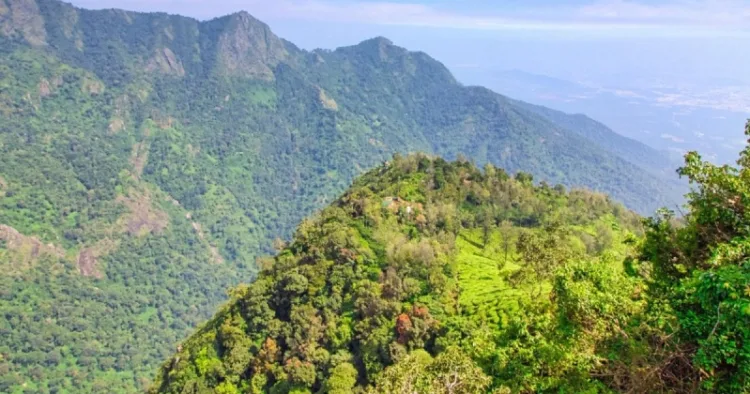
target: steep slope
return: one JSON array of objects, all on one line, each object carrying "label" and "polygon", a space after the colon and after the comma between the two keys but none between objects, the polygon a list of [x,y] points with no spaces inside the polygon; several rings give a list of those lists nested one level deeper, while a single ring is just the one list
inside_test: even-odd
[{"label": "steep slope", "polygon": [[[152,393],[210,392],[343,393],[368,387],[374,392],[465,393],[489,392],[490,386],[504,392],[582,392],[606,387],[607,382],[593,379],[594,374],[605,370],[601,362],[632,346],[612,327],[625,327],[629,315],[641,311],[642,304],[633,295],[639,288],[624,275],[620,261],[629,253],[625,242],[641,232],[639,217],[596,193],[532,185],[529,176],[521,173],[513,180],[502,170],[489,166],[482,172],[467,162],[450,163],[420,155],[396,159],[365,174],[336,202],[299,226],[293,241],[274,258],[264,260],[257,281],[233,290],[232,299],[214,318],[195,333],[161,369]],[[577,296],[591,303],[592,310],[576,309]],[[600,315],[596,327],[585,320]],[[568,274],[556,270],[569,266]]]},{"label": "steep slope", "polygon": [[[342,48],[332,52],[320,51],[307,64],[317,83],[327,87],[330,96],[345,103],[356,113],[376,113],[398,126],[410,130],[407,138],[421,137],[427,150],[452,159],[462,153],[480,165],[489,162],[511,171],[527,171],[546,181],[593,188],[604,191],[642,213],[649,213],[663,205],[675,206],[681,199],[682,189],[673,184],[673,167],[657,152],[634,141],[600,129],[592,132],[591,122],[570,120],[569,115],[550,110],[542,111],[479,87],[460,86],[444,66],[422,53],[413,53],[392,45],[387,39],[377,38],[352,47]],[[632,193],[634,189],[652,190],[658,194],[656,200]],[[640,167],[633,164],[642,162],[646,166]]]},{"label": "steep slope", "polygon": [[55,0],[0,0],[0,205],[1,329],[0,391],[130,392],[146,385],[152,366],[164,359],[197,322],[204,320],[224,298],[227,287],[255,278],[257,256],[270,252],[273,238],[288,237],[293,227],[306,215],[332,201],[361,171],[389,158],[393,152],[424,151],[455,157],[462,153],[479,163],[492,162],[514,171],[524,168],[541,180],[598,188],[645,212],[670,200],[662,194],[661,181],[590,141],[487,90],[460,86],[442,65],[422,53],[411,53],[381,38],[333,51],[304,52],[274,35],[267,26],[244,12],[205,22],[173,15],[136,13],[117,10],[86,11]]}]

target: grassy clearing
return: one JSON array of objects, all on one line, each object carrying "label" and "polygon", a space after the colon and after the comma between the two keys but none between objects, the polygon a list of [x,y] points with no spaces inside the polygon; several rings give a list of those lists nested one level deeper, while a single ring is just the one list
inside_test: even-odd
[{"label": "grassy clearing", "polygon": [[[459,302],[462,314],[481,324],[503,324],[504,316],[514,313],[518,310],[520,301],[546,301],[551,287],[551,283],[524,283],[513,286],[509,284],[513,276],[525,264],[515,252],[515,241],[519,232],[531,230],[514,227],[512,231],[504,233],[509,239],[505,243],[501,231],[495,230],[491,233],[486,248],[483,244],[483,233],[481,229],[463,230],[456,239],[458,277],[460,293]],[[580,235],[588,233],[593,240],[604,227],[612,230],[603,248],[612,257],[608,259],[601,259],[602,263],[611,265],[612,270],[622,271],[621,261],[627,255],[629,247],[624,244],[626,233],[613,224],[611,218],[604,218],[600,222],[584,226],[568,226],[571,233],[568,239],[571,248],[580,249],[582,258],[591,258],[596,256],[585,256],[586,249]],[[597,230],[596,224],[601,225]]]},{"label": "grassy clearing", "polygon": [[463,231],[456,240],[456,245],[458,250],[457,259],[460,292],[459,303],[462,313],[480,322],[498,324],[502,322],[503,315],[511,313],[518,308],[518,299],[529,296],[524,290],[512,288],[507,282],[507,278],[521,267],[515,263],[516,258],[511,249],[508,254],[507,264],[505,260],[505,253],[500,232],[493,232],[486,248],[483,245],[481,229],[472,231]]}]

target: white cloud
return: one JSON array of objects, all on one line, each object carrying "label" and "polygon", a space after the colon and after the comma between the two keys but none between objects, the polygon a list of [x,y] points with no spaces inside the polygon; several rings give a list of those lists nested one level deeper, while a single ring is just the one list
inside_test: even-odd
[{"label": "white cloud", "polygon": [[579,15],[585,18],[600,20],[611,20],[619,22],[636,21],[640,23],[675,24],[693,26],[721,26],[726,27],[731,26],[743,28],[750,28],[750,2],[735,0],[674,1],[666,3],[649,5],[632,1],[618,0],[609,0],[582,7],[578,10]]},{"label": "white cloud", "polygon": [[677,143],[683,143],[684,141],[685,140],[681,138],[670,134],[664,133],[662,135],[661,133],[661,138],[670,140]]}]

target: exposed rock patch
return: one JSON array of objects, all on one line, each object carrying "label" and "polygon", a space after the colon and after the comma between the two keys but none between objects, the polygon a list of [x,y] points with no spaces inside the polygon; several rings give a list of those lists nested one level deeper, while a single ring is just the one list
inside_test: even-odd
[{"label": "exposed rock patch", "polygon": [[200,153],[200,147],[195,147],[191,144],[186,145],[186,149],[191,158],[196,158],[199,153]]},{"label": "exposed rock patch", "polygon": [[177,57],[171,49],[165,47],[165,48],[156,51],[155,55],[150,59],[146,67],[146,72],[159,72],[164,74],[180,76],[181,77],[185,75],[185,71],[182,62]]},{"label": "exposed rock patch", "polygon": [[229,16],[224,33],[220,37],[218,43],[218,56],[220,69],[227,75],[238,76],[270,80],[274,80],[273,67],[288,57],[283,41],[273,34],[268,26],[252,17],[247,12],[243,12]]},{"label": "exposed rock patch", "polygon": [[139,179],[142,174],[148,159],[149,149],[147,142],[145,140],[141,142],[134,144],[132,149],[131,158],[130,162],[133,168],[135,178]]},{"label": "exposed rock patch", "polygon": [[104,84],[101,82],[92,78],[84,78],[81,89],[85,93],[92,95],[98,95],[104,92]]},{"label": "exposed rock patch", "polygon": [[11,226],[0,224],[0,240],[5,244],[5,248],[14,252],[13,265],[12,270],[23,270],[32,266],[41,258],[45,257],[64,258],[65,252],[63,249],[52,244],[45,244],[36,237],[24,235]]},{"label": "exposed rock patch", "polygon": [[80,32],[76,28],[79,20],[79,16],[77,10],[73,7],[63,7],[62,14],[63,26],[63,33],[66,38],[70,39],[75,37],[77,40],[80,39]]},{"label": "exposed rock patch", "polygon": [[94,245],[80,250],[76,260],[76,264],[81,275],[88,277],[93,277],[101,280],[104,276],[99,268],[98,259],[110,253],[116,249],[118,245],[118,243],[109,239],[105,239],[98,242]]},{"label": "exposed rock patch", "polygon": [[115,118],[112,118],[108,127],[109,132],[113,134],[114,134],[124,129],[125,125],[125,124],[124,120],[118,117],[113,117]]},{"label": "exposed rock patch", "polygon": [[20,36],[33,46],[41,46],[46,45],[46,31],[44,27],[44,21],[37,4],[35,0],[13,0],[8,3],[6,0],[0,0],[0,34],[10,37],[15,36]]},{"label": "exposed rock patch", "polygon": [[171,41],[174,40],[174,29],[172,25],[170,25],[164,29],[164,33],[167,38]]},{"label": "exposed rock patch", "polygon": [[43,98],[47,97],[53,93],[60,85],[62,85],[63,81],[62,77],[58,76],[51,80],[45,79],[47,78],[42,78],[38,85],[39,96]]},{"label": "exposed rock patch", "polygon": [[96,266],[97,262],[96,258],[92,250],[83,248],[80,252],[77,258],[77,266],[80,272],[83,276],[90,277],[102,278],[102,274],[98,271]]},{"label": "exposed rock patch", "polygon": [[132,12],[123,10],[113,10],[113,12],[120,14],[126,22],[126,23],[131,24],[133,23],[133,19]]},{"label": "exposed rock patch", "polygon": [[[172,197],[168,195],[166,199],[166,201],[170,202],[172,205],[176,206],[180,206],[180,202]],[[189,213],[185,216],[189,219],[191,218],[186,216],[191,214]]]},{"label": "exposed rock patch", "polygon": [[142,191],[132,191],[127,197],[121,196],[116,200],[126,206],[131,213],[122,219],[123,225],[125,231],[134,236],[141,236],[147,234],[159,234],[165,230],[169,223],[169,218],[166,213],[154,207],[152,201],[150,192],[147,190]]},{"label": "exposed rock patch", "polygon": [[338,111],[338,106],[335,100],[327,96],[325,91],[321,88],[317,88],[319,89],[319,99],[324,108],[334,111]]}]

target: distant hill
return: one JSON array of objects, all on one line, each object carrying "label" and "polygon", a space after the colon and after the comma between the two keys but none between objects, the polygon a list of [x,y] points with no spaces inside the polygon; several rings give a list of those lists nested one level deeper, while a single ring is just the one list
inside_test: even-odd
[{"label": "distant hill", "polygon": [[485,88],[460,86],[444,66],[424,53],[409,52],[381,37],[338,50],[306,52],[274,35],[268,26],[244,12],[204,22],[174,15],[137,13],[118,10],[88,11],[54,0],[0,0],[0,235],[0,278],[2,346],[0,391],[130,392],[146,385],[153,367],[173,351],[176,343],[225,299],[225,288],[256,277],[256,257],[270,252],[274,238],[288,238],[301,219],[335,199],[359,174],[401,152],[423,151],[453,158],[463,155],[480,165],[490,162],[512,173],[522,170],[549,184],[584,186],[608,193],[631,208],[646,214],[677,199],[666,178],[623,157],[626,152],[609,150],[619,143],[593,139],[574,123],[543,115]]},{"label": "distant hill", "polygon": [[[663,174],[668,181],[680,162],[672,161],[669,156],[632,139],[624,137],[616,133],[606,126],[582,114],[568,114],[545,107],[517,101],[516,104],[538,114],[559,125],[579,134],[587,139],[612,152],[632,163],[648,170],[654,174]],[[674,178],[674,187],[679,188],[677,179]]]}]

